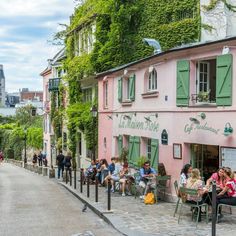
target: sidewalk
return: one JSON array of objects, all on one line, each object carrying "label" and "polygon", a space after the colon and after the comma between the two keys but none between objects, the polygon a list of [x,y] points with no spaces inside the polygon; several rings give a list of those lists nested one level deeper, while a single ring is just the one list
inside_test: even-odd
[{"label": "sidewalk", "polygon": [[[169,203],[161,201],[154,205],[146,205],[138,198],[136,199],[132,196],[127,196],[123,197],[118,193],[112,193],[111,202],[111,212],[107,212],[107,194],[104,187],[99,187],[99,202],[95,203],[95,185],[90,185],[90,198],[87,198],[87,186],[83,184],[83,194],[80,193],[80,184],[77,180],[77,188],[75,191],[73,187],[74,182],[72,180],[72,186],[61,181],[57,182],[67,189],[83,202],[87,203],[88,207],[123,234],[130,236],[178,236],[182,235],[191,236],[211,236],[211,222],[206,224],[203,217],[196,230],[195,223],[191,221],[191,213],[189,208],[184,208],[180,223],[178,225],[178,213],[175,218],[173,216],[175,205],[174,203]],[[217,235],[231,236],[236,234],[236,224],[235,211],[233,211],[233,215],[225,214],[225,215],[221,223],[217,224]]]}]

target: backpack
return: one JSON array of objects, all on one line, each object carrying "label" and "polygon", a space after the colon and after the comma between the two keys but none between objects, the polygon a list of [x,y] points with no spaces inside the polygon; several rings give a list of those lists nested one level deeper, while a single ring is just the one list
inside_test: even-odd
[{"label": "backpack", "polygon": [[155,202],[155,198],[154,193],[151,192],[147,194],[144,199],[144,203],[147,204],[154,204]]}]

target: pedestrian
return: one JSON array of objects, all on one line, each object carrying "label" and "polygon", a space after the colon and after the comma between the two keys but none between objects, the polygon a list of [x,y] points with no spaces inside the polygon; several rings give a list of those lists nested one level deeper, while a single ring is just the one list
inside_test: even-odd
[{"label": "pedestrian", "polygon": [[32,161],[33,165],[34,167],[36,163],[37,165],[37,157],[36,153],[34,153]]},{"label": "pedestrian", "polygon": [[58,172],[58,178],[59,180],[61,175],[63,178],[64,165],[64,160],[65,156],[63,154],[62,150],[60,150],[58,156],[57,154],[56,162],[57,160]]},{"label": "pedestrian", "polygon": [[42,161],[45,167],[47,167],[47,157],[46,153],[43,153],[42,156]]},{"label": "pedestrian", "polygon": [[38,155],[38,162],[39,166],[42,166],[42,162],[43,156],[42,152],[40,151]]},{"label": "pedestrian", "polygon": [[0,164],[3,162],[4,158],[3,152],[1,150],[0,152]]},{"label": "pedestrian", "polygon": [[66,157],[65,155],[64,162],[63,160],[67,173],[69,172],[70,179],[71,177],[71,162],[72,158],[71,153],[72,152],[68,151]]}]

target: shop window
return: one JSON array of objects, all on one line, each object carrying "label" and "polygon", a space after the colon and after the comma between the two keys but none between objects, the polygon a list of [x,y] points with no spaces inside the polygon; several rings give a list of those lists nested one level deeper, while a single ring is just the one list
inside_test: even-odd
[{"label": "shop window", "polygon": [[[192,103],[191,105],[198,104],[210,103],[214,103],[218,106],[232,106],[232,54],[228,54],[224,55],[221,55],[216,58],[212,59],[204,60],[199,60],[195,62],[191,61],[191,69],[194,69],[195,64],[196,77],[190,79],[190,61],[184,60],[177,62],[177,79],[176,98],[176,102],[177,106],[188,106],[190,98]],[[195,84],[190,85],[190,81]],[[191,94],[190,91],[190,86],[191,88]]]}]

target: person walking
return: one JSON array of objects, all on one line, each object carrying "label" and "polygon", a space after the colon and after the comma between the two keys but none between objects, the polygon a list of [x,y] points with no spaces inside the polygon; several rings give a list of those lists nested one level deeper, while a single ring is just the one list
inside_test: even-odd
[{"label": "person walking", "polygon": [[42,166],[43,155],[41,151],[40,151],[38,155],[38,162],[39,166]]},{"label": "person walking", "polygon": [[0,164],[3,162],[4,158],[3,152],[1,150],[0,152]]},{"label": "person walking", "polygon": [[71,179],[71,167],[72,163],[71,165],[72,157],[70,150],[69,152],[68,150],[67,154],[64,159],[64,163],[67,173],[69,172],[69,175]]},{"label": "person walking", "polygon": [[62,150],[60,150],[58,156],[57,154],[56,162],[57,160],[58,172],[58,178],[59,180],[61,175],[63,178],[64,165],[64,160],[65,156],[63,154]]},{"label": "person walking", "polygon": [[37,165],[37,157],[36,153],[34,153],[32,161],[33,165],[34,167],[36,163]]}]

